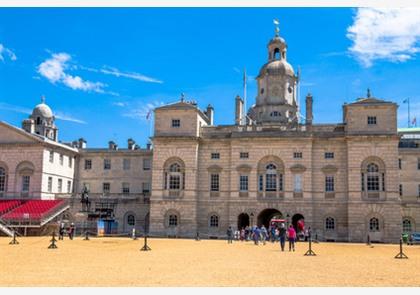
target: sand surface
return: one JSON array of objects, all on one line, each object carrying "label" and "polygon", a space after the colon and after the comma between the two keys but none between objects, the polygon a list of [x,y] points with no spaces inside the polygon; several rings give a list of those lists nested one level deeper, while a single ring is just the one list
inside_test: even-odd
[{"label": "sand surface", "polygon": [[9,245],[10,238],[0,237],[0,286],[123,286],[241,286],[245,287],[256,286],[395,286],[420,286],[420,246],[405,246],[404,251],[410,259],[393,259],[399,250],[397,245],[376,245],[372,248],[364,244],[328,243],[312,244],[317,256],[308,258],[303,255],[308,247],[307,243],[298,243],[295,252],[280,252],[278,243],[255,246],[250,242],[236,242],[229,244],[221,240],[203,240],[199,241],[179,239],[149,239],[149,244],[153,251],[143,252],[139,251],[143,244],[142,238],[136,241],[126,238],[91,238],[90,242],[77,237],[73,241],[67,240],[57,242],[58,249],[53,250],[47,249],[50,237],[33,237],[19,238],[20,245]]}]

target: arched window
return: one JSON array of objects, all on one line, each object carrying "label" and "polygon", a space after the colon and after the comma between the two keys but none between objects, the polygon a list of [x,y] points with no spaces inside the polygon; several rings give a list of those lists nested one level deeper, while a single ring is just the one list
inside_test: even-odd
[{"label": "arched window", "polygon": [[210,227],[218,227],[219,225],[219,217],[217,215],[214,215],[210,216],[210,218],[209,223]]},{"label": "arched window", "polygon": [[280,59],[280,52],[279,48],[275,48],[274,53],[273,59],[274,58],[276,60]]},{"label": "arched window", "polygon": [[402,223],[403,228],[403,232],[406,233],[411,233],[412,231],[412,224],[410,219],[406,218],[404,219],[403,220],[403,225]]},{"label": "arched window", "polygon": [[265,190],[268,191],[277,191],[277,166],[271,163],[266,166],[266,185]]},{"label": "arched window", "polygon": [[284,169],[282,163],[280,159],[274,156],[267,156],[259,162],[258,166],[257,183],[258,183],[257,187],[259,192],[272,192],[283,191],[283,173]]},{"label": "arched window", "polygon": [[362,180],[361,186],[361,190],[367,192],[369,196],[377,194],[381,191],[385,191],[385,171],[383,163],[382,165],[380,159],[376,160],[378,161],[372,162],[368,162],[362,165],[361,182]]},{"label": "arched window", "polygon": [[374,217],[369,220],[369,229],[371,232],[375,232],[379,231],[379,222],[378,218]]},{"label": "arched window", "polygon": [[165,181],[165,186],[164,184],[165,189],[172,190],[180,190],[184,189],[185,183],[185,174],[182,167],[179,163],[175,162],[175,163],[170,164],[165,171],[164,179]]},{"label": "arched window", "polygon": [[36,124],[39,125],[41,124],[41,120],[40,117],[37,117]]},{"label": "arched window", "polygon": [[169,227],[174,227],[178,226],[178,216],[174,214],[170,214],[168,217],[168,223]]},{"label": "arched window", "polygon": [[367,190],[370,191],[375,191],[373,192],[379,191],[379,166],[373,163],[369,163],[367,167]]},{"label": "arched window", "polygon": [[133,215],[128,215],[127,218],[127,224],[130,226],[134,226],[135,224],[135,216]]},{"label": "arched window", "polygon": [[0,193],[2,193],[6,191],[7,178],[6,171],[3,167],[0,167]]},{"label": "arched window", "polygon": [[334,218],[330,217],[327,217],[325,221],[325,226],[326,230],[335,230],[335,222]]}]

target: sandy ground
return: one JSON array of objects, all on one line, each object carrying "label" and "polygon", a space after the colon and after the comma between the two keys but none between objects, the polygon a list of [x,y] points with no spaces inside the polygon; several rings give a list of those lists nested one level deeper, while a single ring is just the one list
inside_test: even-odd
[{"label": "sandy ground", "polygon": [[50,237],[35,237],[19,238],[20,245],[9,245],[10,238],[1,237],[0,242],[0,286],[137,286],[209,286],[241,286],[245,287],[256,286],[407,286],[420,287],[420,246],[403,247],[409,258],[404,260],[394,259],[399,250],[397,245],[376,245],[372,248],[363,244],[327,243],[312,244],[317,256],[308,258],[303,255],[307,249],[307,243],[297,243],[296,252],[280,252],[278,243],[255,246],[250,242],[236,242],[229,244],[221,240],[148,239],[152,251],[144,252],[139,251],[143,244],[142,239],[136,241],[126,238],[91,238],[90,242],[77,237],[74,241],[67,240],[57,242],[58,249],[53,250],[47,249]]}]

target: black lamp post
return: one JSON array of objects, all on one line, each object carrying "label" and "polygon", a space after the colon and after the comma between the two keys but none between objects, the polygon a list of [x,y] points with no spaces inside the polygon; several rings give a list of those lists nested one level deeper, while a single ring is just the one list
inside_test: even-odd
[{"label": "black lamp post", "polygon": [[290,224],[289,220],[290,216],[287,212],[286,217],[287,225],[287,229],[289,226],[289,222]]}]

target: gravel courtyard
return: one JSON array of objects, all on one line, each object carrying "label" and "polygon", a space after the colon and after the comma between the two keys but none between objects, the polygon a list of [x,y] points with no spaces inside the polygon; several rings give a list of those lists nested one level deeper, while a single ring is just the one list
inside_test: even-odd
[{"label": "gravel courtyard", "polygon": [[280,252],[278,243],[255,246],[252,242],[236,242],[229,244],[221,240],[206,240],[198,241],[182,239],[149,239],[149,245],[153,251],[143,252],[139,251],[143,244],[142,238],[136,241],[126,238],[91,238],[90,242],[77,237],[72,241],[66,239],[57,243],[58,249],[53,250],[47,249],[51,237],[33,237],[19,238],[20,245],[9,245],[10,238],[0,237],[0,286],[156,286],[240,286],[244,287],[259,286],[398,286],[420,286],[420,246],[405,246],[404,251],[410,259],[393,259],[398,252],[398,245],[381,245],[375,244],[372,248],[364,244],[326,243],[313,244],[313,249],[318,256],[312,257],[303,256],[307,249],[307,243],[297,243],[296,252]]}]

